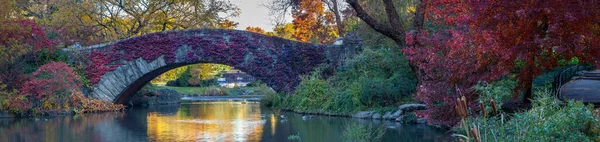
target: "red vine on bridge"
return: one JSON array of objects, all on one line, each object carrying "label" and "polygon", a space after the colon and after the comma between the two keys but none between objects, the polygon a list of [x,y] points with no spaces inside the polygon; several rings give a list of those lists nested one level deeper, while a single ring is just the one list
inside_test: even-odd
[{"label": "red vine on bridge", "polygon": [[205,62],[229,65],[245,71],[263,81],[275,89],[281,91],[291,91],[295,85],[299,83],[299,75],[307,73],[325,60],[324,48],[312,44],[289,41],[284,39],[247,32],[230,30],[204,29],[195,29],[197,30],[177,31],[155,33],[127,39],[108,46],[101,50],[90,52],[90,61],[86,69],[86,76],[95,84],[99,82],[101,78],[106,72],[114,70],[120,66],[123,61],[131,61],[141,58],[148,62],[150,62],[162,56],[164,57],[167,64],[180,63],[200,63]]}]

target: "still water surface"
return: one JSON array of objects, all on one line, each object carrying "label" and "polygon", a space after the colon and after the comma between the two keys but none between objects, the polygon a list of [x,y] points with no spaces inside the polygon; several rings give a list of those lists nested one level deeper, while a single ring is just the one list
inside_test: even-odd
[{"label": "still water surface", "polygon": [[[290,135],[298,135],[300,141],[316,142],[321,141],[333,142],[338,141],[349,141],[343,136],[344,131],[357,126],[371,126],[386,129],[381,141],[451,141],[444,131],[421,125],[399,124],[394,122],[382,121],[361,120],[349,118],[319,116],[303,119],[301,114],[273,111],[267,108],[262,108],[257,102],[240,103],[242,102],[218,101],[216,102],[196,102],[172,106],[163,106],[151,108],[135,108],[122,112],[43,118],[0,119],[0,141],[106,141],[110,142],[133,141],[290,141]],[[282,119],[281,115],[287,117]]]}]

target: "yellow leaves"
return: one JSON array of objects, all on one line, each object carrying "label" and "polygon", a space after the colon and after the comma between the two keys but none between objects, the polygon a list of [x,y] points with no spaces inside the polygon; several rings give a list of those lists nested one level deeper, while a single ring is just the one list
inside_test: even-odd
[{"label": "yellow leaves", "polygon": [[227,29],[233,29],[238,26],[239,23],[237,22],[232,21],[228,20],[225,20],[223,21],[218,24],[218,28]]},{"label": "yellow leaves", "polygon": [[406,8],[406,13],[415,13],[416,11],[416,6],[412,5],[407,7]]},{"label": "yellow leaves", "polygon": [[43,108],[46,109],[52,109],[53,103],[52,103],[49,101],[45,101],[43,104]]},{"label": "yellow leaves", "polygon": [[258,33],[265,34],[265,32],[262,28],[258,27],[256,27],[248,26],[247,28],[246,26],[246,31]]}]

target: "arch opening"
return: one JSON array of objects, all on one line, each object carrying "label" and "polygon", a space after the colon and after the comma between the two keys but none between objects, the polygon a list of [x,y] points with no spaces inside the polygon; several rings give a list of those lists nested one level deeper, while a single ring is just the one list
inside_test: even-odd
[{"label": "arch opening", "polygon": [[[151,84],[151,81],[155,79],[164,73],[181,67],[198,64],[204,64],[208,62],[198,62],[196,63],[188,63],[172,64],[158,68],[145,74],[125,88],[119,95],[115,98],[114,103],[125,104],[132,98],[132,96],[142,89],[142,88],[148,84]],[[226,65],[224,66],[232,67],[233,69],[241,71],[241,72],[253,77],[252,73],[253,72],[240,69],[238,69],[232,66]],[[221,86],[224,84],[220,84],[220,86],[210,86],[213,87],[227,87],[226,83],[225,86]],[[227,75],[225,74],[217,74],[219,75],[213,77],[219,78],[222,75]],[[259,81],[265,82],[265,79],[255,78],[257,80],[261,80]],[[245,83],[241,83],[244,87],[246,82]],[[178,92],[184,94],[186,94],[183,92]],[[225,65],[223,64],[217,64],[220,65]],[[271,86],[267,85],[268,86],[272,88]],[[193,87],[195,86],[191,86],[189,87]],[[167,86],[166,83],[165,86]],[[212,64],[214,63],[209,63]],[[238,87],[240,86],[235,86]]]}]

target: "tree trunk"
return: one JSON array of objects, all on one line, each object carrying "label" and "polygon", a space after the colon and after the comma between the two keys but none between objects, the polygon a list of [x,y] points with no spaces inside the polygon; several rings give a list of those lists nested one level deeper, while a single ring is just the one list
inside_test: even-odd
[{"label": "tree trunk", "polygon": [[343,33],[344,35],[344,25],[341,19],[341,17],[338,6],[338,1],[336,0],[332,0],[333,8],[334,16],[335,14],[336,25],[338,29],[338,33],[341,37]]}]

